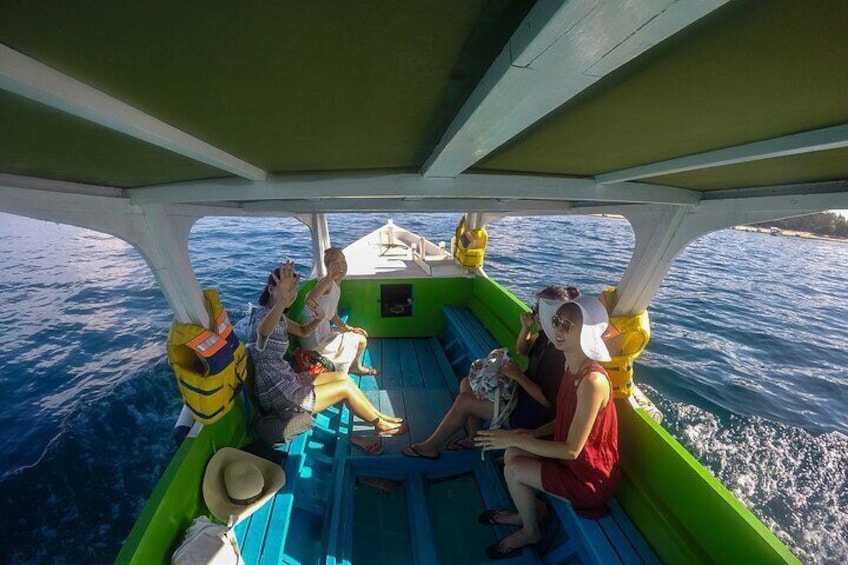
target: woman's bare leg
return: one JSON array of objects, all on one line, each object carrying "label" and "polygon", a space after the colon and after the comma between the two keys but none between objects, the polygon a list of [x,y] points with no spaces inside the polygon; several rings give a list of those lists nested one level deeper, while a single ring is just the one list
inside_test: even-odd
[{"label": "woman's bare leg", "polygon": [[465,425],[466,421],[470,415],[483,419],[492,419],[494,406],[490,401],[476,399],[470,392],[462,392],[456,398],[453,405],[445,415],[436,430],[425,441],[413,445],[415,451],[426,456],[434,456],[438,454],[441,444]]},{"label": "woman's bare leg", "polygon": [[316,375],[313,381],[313,385],[317,386],[330,383],[331,382],[347,380],[350,378],[347,373],[343,372],[335,371],[337,372],[326,372]]},{"label": "woman's bare leg", "polygon": [[[350,381],[350,378],[348,374],[344,372],[326,372],[317,375],[313,382],[313,386],[317,386],[337,382]],[[396,423],[400,423],[404,421],[404,418],[390,416],[378,411],[379,417],[389,422]]]},{"label": "woman's bare leg", "polygon": [[351,372],[361,375],[375,375],[378,373],[375,369],[364,366],[362,360],[367,344],[367,338],[360,334],[355,334],[358,339],[356,355],[351,367]]},{"label": "woman's bare leg", "polygon": [[536,456],[514,448],[509,448],[505,455],[505,467],[504,474],[510,494],[516,506],[522,527],[517,531],[501,540],[498,545],[500,550],[505,551],[509,549],[521,547],[538,542],[541,538],[537,520],[535,492],[542,489],[541,474],[542,460]]},{"label": "woman's bare leg", "polygon": [[[473,447],[473,440],[480,428],[483,420],[473,415],[469,415],[466,422],[466,428],[468,437],[463,441],[468,447]],[[460,383],[460,392],[472,393],[468,377],[464,377]]]},{"label": "woman's bare leg", "polygon": [[387,419],[375,408],[356,385],[343,373],[345,378],[314,385],[315,397],[315,403],[313,414],[320,412],[331,406],[343,401],[346,402],[351,411],[358,417],[374,425],[379,432],[392,432],[402,430],[405,426]]}]

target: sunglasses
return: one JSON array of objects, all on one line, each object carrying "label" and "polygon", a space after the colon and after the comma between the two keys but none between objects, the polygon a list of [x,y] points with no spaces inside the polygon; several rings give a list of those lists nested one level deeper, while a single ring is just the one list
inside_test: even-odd
[{"label": "sunglasses", "polygon": [[555,329],[559,329],[563,331],[563,333],[569,333],[572,329],[574,327],[574,323],[571,321],[563,318],[558,314],[551,317],[551,324]]}]

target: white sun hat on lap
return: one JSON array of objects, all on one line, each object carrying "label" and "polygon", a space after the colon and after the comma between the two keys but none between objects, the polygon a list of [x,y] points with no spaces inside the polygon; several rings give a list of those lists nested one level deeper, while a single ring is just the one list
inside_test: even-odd
[{"label": "white sun hat on lap", "polygon": [[603,362],[610,361],[611,357],[602,337],[608,326],[609,320],[607,310],[597,298],[583,294],[572,300],[566,301],[539,299],[539,317],[542,327],[549,339],[553,340],[554,332],[552,319],[563,305],[570,303],[577,305],[580,309],[583,320],[580,337],[581,349],[588,358]]},{"label": "white sun hat on lap", "polygon": [[220,521],[227,524],[232,516],[235,524],[248,517],[272,497],[285,483],[285,474],[278,464],[238,449],[225,447],[217,451],[210,459],[207,465],[203,480],[202,489],[204,500],[209,511]]}]

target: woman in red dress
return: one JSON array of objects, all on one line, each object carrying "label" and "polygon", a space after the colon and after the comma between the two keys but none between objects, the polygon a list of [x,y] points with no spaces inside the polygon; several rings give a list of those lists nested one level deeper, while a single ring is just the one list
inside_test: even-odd
[{"label": "woman in red dress", "polygon": [[610,361],[610,356],[602,338],[608,324],[608,316],[605,308],[597,299],[584,295],[567,302],[544,300],[540,302],[540,319],[547,335],[552,336],[555,347],[563,352],[566,359],[564,376],[558,391],[554,437],[552,441],[533,438],[524,433],[497,430],[481,432],[476,436],[476,444],[485,449],[505,449],[505,479],[518,512],[489,510],[480,515],[481,523],[519,525],[518,530],[487,549],[487,555],[492,559],[506,558],[541,539],[536,515],[535,492],[540,490],[568,500],[578,512],[590,515],[598,513],[613,494],[619,478],[617,417],[608,376],[597,361]]}]

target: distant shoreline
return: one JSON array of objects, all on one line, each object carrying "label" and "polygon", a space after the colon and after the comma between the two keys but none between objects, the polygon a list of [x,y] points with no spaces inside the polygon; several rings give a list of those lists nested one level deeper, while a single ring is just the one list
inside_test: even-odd
[{"label": "distant shoreline", "polygon": [[805,239],[809,239],[844,243],[848,243],[848,238],[844,238],[819,235],[808,232],[788,230],[781,230],[780,232],[772,234],[771,228],[767,228],[741,225],[743,226],[734,226],[732,229],[740,231],[761,233],[768,235],[774,235],[784,237],[793,237]]},{"label": "distant shoreline", "polygon": [[[776,233],[772,234],[771,228],[740,225],[730,229],[741,231],[786,237],[835,242],[842,243],[848,243],[848,238],[819,235],[809,232],[789,230],[783,229]],[[601,213],[596,216],[612,219],[626,219],[622,215]]]}]

